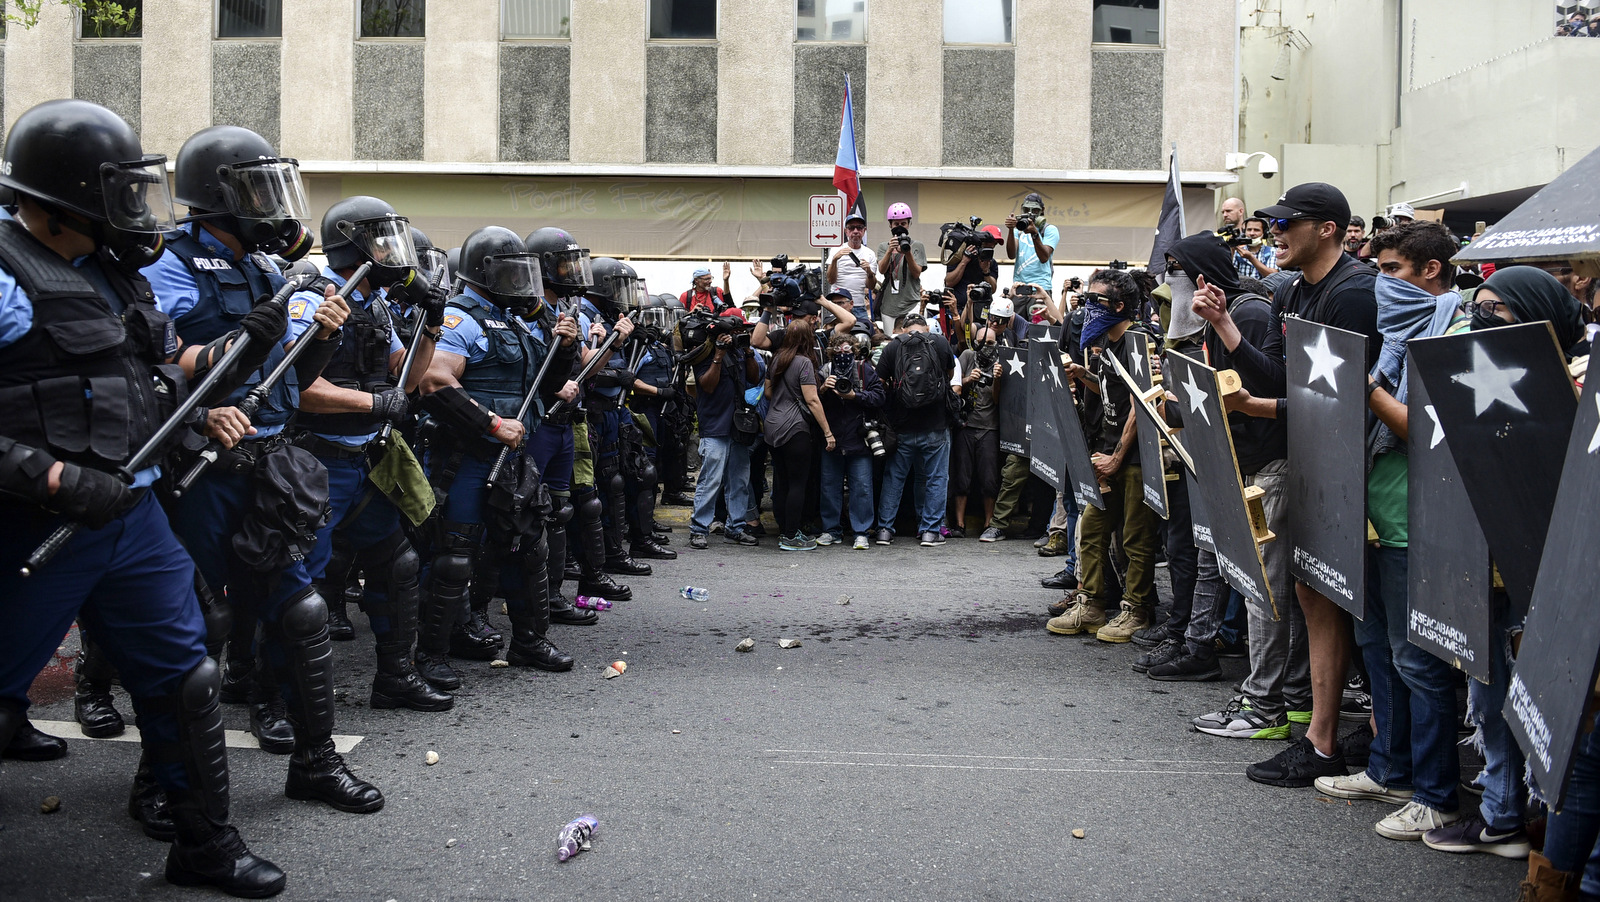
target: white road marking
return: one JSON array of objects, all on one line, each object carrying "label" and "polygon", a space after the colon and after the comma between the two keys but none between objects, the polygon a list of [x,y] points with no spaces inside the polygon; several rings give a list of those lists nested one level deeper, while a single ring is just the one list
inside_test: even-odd
[{"label": "white road marking", "polygon": [[971,770],[1039,772],[1086,774],[1156,775],[1163,776],[1225,776],[1236,777],[1242,774],[1243,770],[1209,771],[1186,771],[1163,768],[1145,770],[1125,768],[1047,767],[1029,766],[1004,766],[899,762],[844,761],[775,759],[775,763],[808,765],[874,767],[883,768],[958,769]]},{"label": "white road marking", "polygon": [[[130,725],[122,735],[103,739],[98,739],[84,735],[78,723],[72,722],[33,720],[33,725],[47,734],[65,739],[79,739],[97,741],[128,742],[135,743],[140,741],[139,731]],[[247,731],[225,730],[225,743],[228,748],[259,750],[259,744],[254,735]],[[364,736],[334,735],[333,739],[336,751],[341,754],[348,754],[363,740]]]},{"label": "white road marking", "polygon": [[979,754],[922,753],[862,751],[791,749],[763,749],[765,754],[878,757],[933,758],[968,759],[1010,761],[1080,762],[1086,761],[1135,764],[1218,765],[1247,766],[1255,761],[1163,759],[1131,759],[1098,757],[1082,758],[1068,758],[1056,756],[1018,756]]}]

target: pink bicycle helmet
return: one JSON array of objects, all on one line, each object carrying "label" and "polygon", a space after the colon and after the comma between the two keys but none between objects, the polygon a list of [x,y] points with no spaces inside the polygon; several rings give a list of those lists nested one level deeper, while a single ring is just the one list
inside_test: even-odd
[{"label": "pink bicycle helmet", "polygon": [[889,206],[886,217],[887,221],[904,220],[909,220],[913,218],[911,209],[906,203],[894,203]]}]

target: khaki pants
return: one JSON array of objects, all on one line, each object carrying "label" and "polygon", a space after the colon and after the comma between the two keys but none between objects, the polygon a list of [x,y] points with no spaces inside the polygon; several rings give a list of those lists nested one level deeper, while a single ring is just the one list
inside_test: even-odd
[{"label": "khaki pants", "polygon": [[1126,463],[1119,471],[1105,480],[1111,490],[1103,495],[1106,506],[1105,512],[1090,506],[1081,515],[1081,535],[1079,555],[1079,573],[1082,590],[1093,605],[1108,609],[1116,605],[1116,600],[1104,597],[1111,565],[1110,550],[1113,533],[1120,531],[1124,553],[1128,562],[1122,607],[1133,608],[1148,604],[1154,596],[1153,570],[1157,535],[1157,515],[1144,503],[1140,466]]}]

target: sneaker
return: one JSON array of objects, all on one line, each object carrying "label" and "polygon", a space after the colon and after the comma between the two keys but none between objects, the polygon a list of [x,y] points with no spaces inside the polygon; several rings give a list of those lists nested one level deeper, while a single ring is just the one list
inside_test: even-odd
[{"label": "sneaker", "polygon": [[1050,536],[1048,532],[1046,534],[1038,537],[1033,543],[1033,547],[1041,550],[1047,547],[1050,541]]},{"label": "sneaker", "polygon": [[748,534],[755,537],[762,537],[768,534],[763,524],[758,521],[753,522],[747,522],[743,531]]},{"label": "sneaker", "polygon": [[1006,537],[1002,531],[992,526],[987,528],[979,535],[979,542],[990,543],[1006,540]]},{"label": "sneaker", "polygon": [[1324,758],[1309,739],[1303,737],[1288,745],[1284,750],[1269,760],[1248,766],[1245,773],[1248,779],[1263,784],[1291,788],[1310,787],[1318,776],[1342,776],[1348,772],[1343,757],[1337,753],[1331,758]]},{"label": "sneaker", "polygon": [[947,542],[945,538],[939,531],[924,531],[920,537],[920,545],[923,547],[933,547],[943,545]]},{"label": "sneaker", "polygon": [[1135,672],[1145,673],[1153,666],[1166,663],[1179,656],[1183,651],[1185,646],[1182,640],[1168,638],[1158,644],[1155,648],[1139,657],[1132,663],[1131,667]]},{"label": "sneaker", "polygon": [[853,546],[853,550],[869,550],[869,543],[868,537],[864,534],[858,534],[855,538]]},{"label": "sneaker", "polygon": [[815,546],[829,546],[840,542],[842,538],[830,532],[824,531],[815,537]]},{"label": "sneaker", "polygon": [[1096,632],[1096,638],[1102,641],[1112,643],[1126,643],[1130,641],[1133,634],[1149,625],[1151,616],[1145,606],[1123,608],[1116,617]]},{"label": "sneaker", "polygon": [[1378,834],[1390,839],[1402,841],[1419,841],[1429,832],[1452,824],[1460,820],[1460,812],[1443,812],[1416,801],[1410,801],[1397,811],[1382,819],[1374,827]]},{"label": "sneaker", "polygon": [[958,527],[947,527],[943,530],[943,534],[948,538],[965,539],[967,536],[965,528],[957,526]]},{"label": "sneaker", "polygon": [[1369,760],[1370,748],[1374,735],[1369,724],[1364,723],[1339,738],[1339,747],[1349,766],[1365,768]]},{"label": "sneaker", "polygon": [[1162,664],[1153,666],[1146,672],[1149,678],[1161,681],[1185,681],[1200,682],[1218,679],[1222,674],[1216,657],[1189,654],[1186,649],[1184,653]]},{"label": "sneaker", "polygon": [[1070,566],[1049,577],[1042,578],[1040,582],[1042,587],[1047,589],[1070,590],[1079,588],[1078,579]]},{"label": "sneaker", "polygon": [[1372,715],[1372,700],[1371,695],[1363,691],[1354,691],[1346,689],[1342,700],[1340,712],[1340,720],[1347,722],[1366,722]]},{"label": "sneaker", "polygon": [[1229,738],[1277,740],[1286,740],[1290,738],[1290,731],[1287,720],[1282,713],[1270,718],[1256,711],[1246,696],[1235,696],[1223,710],[1194,718],[1191,723],[1197,731],[1211,735]]},{"label": "sneaker", "polygon": [[701,533],[692,533],[690,537],[689,546],[691,549],[704,550],[708,548],[708,541],[707,534]]},{"label": "sneaker", "polygon": [[1364,799],[1405,804],[1410,801],[1414,793],[1410,790],[1392,789],[1376,782],[1364,770],[1355,774],[1344,776],[1329,776],[1319,777],[1313,782],[1316,790],[1328,796],[1345,799]]},{"label": "sneaker", "polygon": [[735,544],[743,546],[756,546],[760,543],[756,536],[746,531],[738,530],[725,530],[724,535],[724,542],[728,544]]},{"label": "sneaker", "polygon": [[1503,832],[1491,830],[1479,814],[1473,814],[1450,825],[1432,829],[1423,834],[1422,841],[1428,848],[1453,853],[1467,853],[1480,852],[1510,859],[1526,859],[1532,849],[1526,832],[1521,828]]},{"label": "sneaker", "polygon": [[780,550],[791,551],[804,551],[815,550],[819,543],[803,533],[797,533],[793,536],[780,537],[779,545]]},{"label": "sneaker", "polygon": [[725,525],[723,521],[713,521],[710,526],[710,533],[715,534],[722,534],[725,529]]},{"label": "sneaker", "polygon": [[1155,648],[1166,642],[1169,639],[1166,620],[1158,624],[1153,623],[1135,633],[1131,639],[1132,643],[1147,648]]},{"label": "sneaker", "polygon": [[1089,603],[1086,596],[1079,594],[1075,603],[1063,614],[1048,621],[1046,627],[1049,632],[1059,635],[1072,635],[1088,632],[1095,632],[1107,623],[1104,610]]},{"label": "sneaker", "polygon": [[1219,635],[1215,641],[1217,657],[1235,659],[1248,657],[1248,642],[1241,636],[1232,642],[1228,642]]},{"label": "sneaker", "polygon": [[1311,724],[1313,712],[1309,709],[1291,709],[1286,712],[1287,719],[1291,723],[1302,725],[1307,725]]},{"label": "sneaker", "polygon": [[893,532],[887,528],[879,528],[874,535],[874,543],[881,546],[888,546],[892,544]]}]

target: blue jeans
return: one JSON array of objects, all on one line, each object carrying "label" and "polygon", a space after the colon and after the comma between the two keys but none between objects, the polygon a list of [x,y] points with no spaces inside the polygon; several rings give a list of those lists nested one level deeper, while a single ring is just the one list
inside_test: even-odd
[{"label": "blue jeans", "polygon": [[750,477],[749,448],[728,437],[701,437],[698,448],[701,459],[701,465],[697,481],[690,530],[693,534],[708,534],[719,494],[724,494],[726,507],[730,514],[730,522],[724,527],[731,533],[738,533],[743,526],[735,526],[737,513],[748,511],[750,504]]},{"label": "blue jeans", "polygon": [[1511,605],[1502,592],[1492,600],[1493,618],[1490,644],[1490,682],[1486,685],[1474,679],[1468,681],[1470,717],[1479,730],[1479,741],[1485,764],[1476,781],[1484,789],[1479,811],[1487,824],[1499,833],[1522,826],[1528,793],[1524,783],[1525,757],[1502,713],[1508,690],[1511,667],[1510,653]]},{"label": "blue jeans", "polygon": [[1356,640],[1362,652],[1370,680],[1376,734],[1371,746],[1367,774],[1375,782],[1396,789],[1415,788],[1414,800],[1436,810],[1451,812],[1458,808],[1459,757],[1456,748],[1456,716],[1454,678],[1450,665],[1410,642],[1407,633],[1408,549],[1380,547],[1368,550],[1365,619],[1355,622]]},{"label": "blue jeans", "polygon": [[947,506],[948,470],[950,451],[950,435],[947,428],[916,433],[904,433],[900,435],[894,458],[886,469],[878,514],[878,527],[892,531],[908,473],[914,468],[919,479],[924,481],[920,493],[914,493],[919,515],[919,532],[939,531]]},{"label": "blue jeans", "polygon": [[1581,735],[1573,754],[1573,765],[1562,809],[1549,815],[1543,853],[1557,869],[1570,873],[1582,873],[1582,892],[1587,895],[1600,893],[1600,855],[1595,847],[1600,834],[1600,730],[1592,729]]},{"label": "blue jeans", "polygon": [[823,452],[821,459],[821,491],[819,505],[823,531],[842,536],[841,524],[844,480],[848,477],[849,491],[849,531],[858,534],[865,534],[873,527],[873,499],[872,456],[868,454],[846,455],[836,451]]}]

